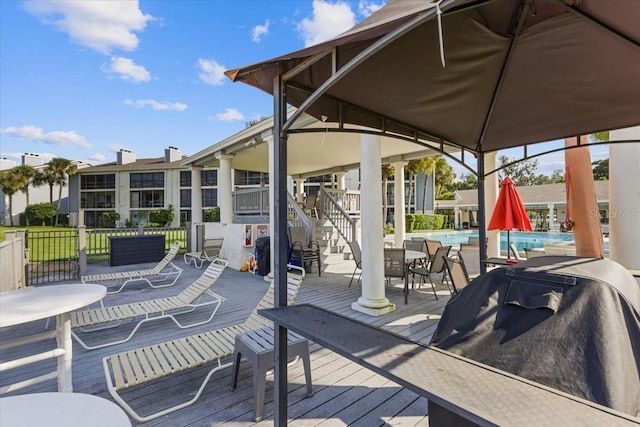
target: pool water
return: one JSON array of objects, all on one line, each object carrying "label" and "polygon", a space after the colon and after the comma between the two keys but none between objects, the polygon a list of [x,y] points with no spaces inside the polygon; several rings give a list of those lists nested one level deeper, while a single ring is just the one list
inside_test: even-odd
[{"label": "pool water", "polygon": [[[544,247],[545,243],[573,242],[573,233],[527,232],[513,231],[509,233],[509,243],[515,245],[518,251],[522,251],[526,248],[540,248]],[[478,237],[478,232],[460,232],[456,233],[428,233],[427,238],[441,241],[443,245],[458,245],[462,243],[467,243],[469,237]],[[500,232],[500,246],[502,251],[507,251],[507,232]]]}]

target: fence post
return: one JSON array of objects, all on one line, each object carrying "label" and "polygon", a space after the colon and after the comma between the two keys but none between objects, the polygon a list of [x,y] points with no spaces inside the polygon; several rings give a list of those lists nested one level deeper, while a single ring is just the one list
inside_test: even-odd
[{"label": "fence post", "polygon": [[143,236],[144,234],[144,225],[141,223],[139,223],[138,228],[138,235]]},{"label": "fence post", "polygon": [[80,209],[78,213],[77,219],[78,227],[78,256],[79,278],[87,274],[87,247],[86,228],[84,220],[84,210]]}]

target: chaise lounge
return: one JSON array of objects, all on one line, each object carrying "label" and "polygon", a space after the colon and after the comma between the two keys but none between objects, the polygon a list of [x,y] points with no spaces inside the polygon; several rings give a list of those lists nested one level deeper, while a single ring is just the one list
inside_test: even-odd
[{"label": "chaise lounge", "polygon": [[[213,374],[221,369],[232,366],[232,358],[236,336],[244,332],[272,326],[272,322],[258,314],[258,310],[274,307],[274,289],[272,284],[262,299],[244,323],[238,324],[119,353],[103,358],[103,364],[108,391],[116,402],[120,404],[137,422],[145,422],[186,407],[196,402]],[[207,374],[192,398],[184,402],[145,416],[139,415],[123,398],[119,393],[127,388],[143,384],[172,374],[199,367],[211,363],[215,364]],[[304,269],[296,266],[288,266],[293,270],[297,270],[299,274],[289,273],[287,281],[287,299],[289,305],[294,303],[305,275]]]},{"label": "chaise lounge", "polygon": [[[130,340],[141,325],[147,322],[170,317],[179,328],[187,328],[207,323],[212,320],[224,298],[210,290],[227,266],[227,260],[215,259],[199,278],[186,288],[178,295],[174,296],[99,308],[73,312],[71,316],[72,336],[81,346],[88,350],[92,350],[122,343]],[[138,321],[134,328],[126,338],[110,342],[93,345],[89,345],[82,339],[74,329],[84,332],[94,332],[119,326],[126,320]],[[174,316],[191,312],[198,308],[211,305],[215,306],[212,313],[206,320],[186,325],[181,324]]]},{"label": "chaise lounge", "polygon": [[[153,288],[160,288],[174,285],[182,273],[182,269],[178,267],[172,262],[181,246],[179,242],[175,241],[167,254],[156,266],[151,269],[129,271],[82,276],[80,280],[84,283],[115,282],[115,286],[120,285],[118,289],[113,291],[109,291],[108,294],[119,293],[128,283],[136,281],[144,281]],[[165,282],[171,278],[174,278],[170,283],[156,284],[160,282]]]}]

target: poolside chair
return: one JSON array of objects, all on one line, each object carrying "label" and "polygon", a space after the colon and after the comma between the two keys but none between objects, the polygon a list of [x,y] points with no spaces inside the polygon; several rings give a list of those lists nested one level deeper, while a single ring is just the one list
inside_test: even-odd
[{"label": "poolside chair", "polygon": [[470,280],[464,265],[462,258],[454,259],[449,257],[445,259],[445,265],[447,270],[447,274],[451,282],[453,289],[453,294],[457,293],[469,284]]},{"label": "poolside chair", "polygon": [[521,261],[522,259],[515,245],[516,244],[511,243],[508,249],[508,250],[515,260]]},{"label": "poolside chair", "polygon": [[308,217],[317,219],[319,218],[317,208],[317,204],[318,196],[314,194],[312,195],[308,195],[305,200],[303,208],[304,212]]},{"label": "poolside chair", "polygon": [[536,257],[545,256],[546,254],[544,250],[545,249],[539,250],[534,250],[530,248],[524,248],[525,256],[526,254],[526,259],[530,259]]},{"label": "poolside chair", "polygon": [[309,240],[305,227],[290,227],[290,239],[291,245],[290,262],[295,263],[305,268],[309,267],[309,273],[314,262],[318,264],[318,273],[321,277],[322,264],[319,241],[313,240]]},{"label": "poolside chair", "polygon": [[198,269],[202,267],[205,261],[209,262],[219,257],[222,247],[224,241],[224,237],[216,237],[212,238],[204,238],[203,245],[201,252],[188,252],[183,255],[184,263],[189,265],[192,261],[194,266]]},{"label": "poolside chair", "polygon": [[[139,422],[148,421],[186,407],[196,402],[212,375],[220,369],[231,367],[234,349],[235,337],[244,332],[272,326],[272,322],[258,314],[259,309],[274,307],[274,290],[272,284],[262,299],[244,323],[238,324],[119,353],[103,358],[103,366],[108,390],[114,400],[124,408],[126,412]],[[186,401],[146,416],[139,415],[124,399],[119,393],[130,387],[139,385],[190,369],[213,363],[214,365],[205,377],[194,396]],[[290,272],[287,279],[288,291],[288,304],[294,304],[305,275],[304,269],[289,265],[290,270],[296,270],[299,274]]]},{"label": "poolside chair", "polygon": [[[445,260],[448,256],[451,246],[439,246],[435,252],[434,257],[428,268],[417,268],[410,270],[414,279],[416,274],[421,276],[421,284],[425,278],[429,280],[436,300],[438,299],[435,286],[435,282],[439,282],[441,284],[446,281],[446,271]],[[446,286],[449,286],[448,281]]]},{"label": "poolside chair", "polygon": [[468,275],[470,278],[474,278],[480,275],[480,260],[479,247],[467,247],[461,248],[458,252],[458,256],[463,262]]},{"label": "poolside chair", "polygon": [[427,248],[427,252],[429,256],[429,262],[433,262],[436,253],[438,248],[442,246],[442,242],[435,240],[425,239],[426,246]]},{"label": "poolside chair", "polygon": [[[182,269],[171,262],[175,257],[181,246],[180,242],[175,241],[169,251],[163,259],[154,267],[150,269],[108,273],[82,276],[81,281],[85,283],[114,282],[114,287],[119,285],[118,289],[106,293],[111,294],[119,293],[128,283],[138,281],[144,281],[153,288],[160,288],[174,285],[182,273]],[[168,281],[172,276],[173,280],[169,283],[158,284],[156,283]]]},{"label": "poolside chair", "polygon": [[356,271],[360,270],[360,277],[362,272],[362,255],[360,246],[357,241],[347,241],[349,246],[355,263],[355,267],[350,281],[348,286],[350,287],[354,278]]},{"label": "poolside chair", "polygon": [[[179,328],[188,328],[207,323],[212,320],[224,298],[210,290],[227,266],[227,260],[215,259],[197,280],[192,283],[179,294],[175,296],[142,301],[75,312],[71,313],[72,336],[81,346],[88,350],[101,348],[129,341],[141,325],[147,322],[167,318],[171,318]],[[131,320],[138,323],[126,338],[90,346],[84,342],[73,329],[78,329],[83,332],[95,332],[120,326],[126,320]],[[213,310],[208,319],[187,325],[183,325],[176,319],[176,315],[193,312],[196,308],[213,305]]]}]

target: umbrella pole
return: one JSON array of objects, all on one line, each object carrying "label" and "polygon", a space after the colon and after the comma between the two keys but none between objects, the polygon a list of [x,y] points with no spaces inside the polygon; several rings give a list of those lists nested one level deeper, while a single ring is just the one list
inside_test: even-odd
[{"label": "umbrella pole", "polygon": [[507,230],[507,259],[510,259],[510,232],[511,231]]}]

